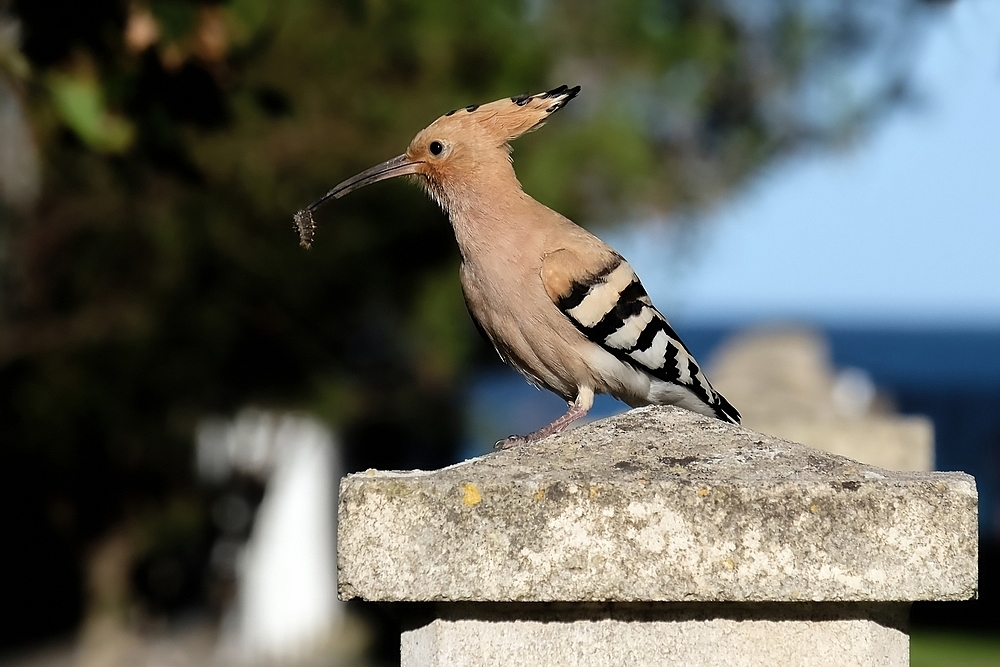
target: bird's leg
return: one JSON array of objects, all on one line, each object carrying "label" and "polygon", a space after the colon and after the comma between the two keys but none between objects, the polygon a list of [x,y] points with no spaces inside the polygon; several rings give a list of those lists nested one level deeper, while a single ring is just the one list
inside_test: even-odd
[{"label": "bird's leg", "polygon": [[535,431],[523,436],[517,435],[512,435],[496,443],[494,448],[503,450],[533,442],[563,431],[572,423],[588,414],[594,400],[593,390],[587,387],[581,387],[575,400],[570,403],[566,413],[551,423]]}]

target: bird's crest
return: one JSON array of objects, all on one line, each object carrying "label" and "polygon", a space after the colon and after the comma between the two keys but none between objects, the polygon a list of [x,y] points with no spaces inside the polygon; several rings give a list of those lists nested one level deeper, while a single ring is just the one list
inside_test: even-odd
[{"label": "bird's crest", "polygon": [[524,94],[480,105],[473,105],[451,111],[439,118],[434,125],[444,125],[456,121],[466,124],[473,120],[501,143],[507,143],[531,131],[540,128],[551,115],[563,107],[580,92],[580,86],[570,87],[563,85],[551,90],[533,95]]}]

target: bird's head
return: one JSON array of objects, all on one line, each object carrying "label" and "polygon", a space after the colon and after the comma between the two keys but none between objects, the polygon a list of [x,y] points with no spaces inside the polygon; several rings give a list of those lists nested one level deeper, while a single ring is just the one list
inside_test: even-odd
[{"label": "bird's head", "polygon": [[339,198],[354,190],[393,177],[408,175],[417,177],[435,199],[447,207],[451,193],[470,183],[482,182],[490,177],[485,171],[493,169],[509,169],[509,142],[528,132],[539,128],[556,111],[579,93],[580,86],[570,88],[564,85],[546,92],[501,99],[487,104],[470,106],[449,112],[436,120],[414,137],[405,153],[362,172],[340,183],[320,199],[296,214],[295,219],[302,246],[309,247],[313,231],[312,211],[331,198]]}]

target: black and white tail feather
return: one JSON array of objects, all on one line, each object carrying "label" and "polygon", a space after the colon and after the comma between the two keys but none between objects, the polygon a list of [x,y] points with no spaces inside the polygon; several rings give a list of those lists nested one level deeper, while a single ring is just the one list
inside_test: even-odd
[{"label": "black and white tail feather", "polygon": [[[739,425],[741,416],[734,406],[712,387],[694,358],[665,318],[653,305],[647,293],[630,265],[619,256],[616,261],[588,278],[573,283],[568,294],[558,299],[556,305],[589,340],[599,345],[624,363],[652,377],[655,386],[657,380],[669,386],[659,388],[659,394],[688,397],[684,393],[689,392],[721,420]],[[662,401],[684,404],[683,399]]]}]

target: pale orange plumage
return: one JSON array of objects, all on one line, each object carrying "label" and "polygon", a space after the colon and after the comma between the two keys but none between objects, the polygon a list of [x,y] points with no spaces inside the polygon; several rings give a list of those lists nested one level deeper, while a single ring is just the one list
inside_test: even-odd
[{"label": "pale orange plumage", "polygon": [[609,393],[631,405],[674,404],[738,424],[740,415],[710,384],[675,332],[652,304],[628,263],[599,239],[523,192],[512,167],[509,142],[539,127],[580,90],[563,86],[544,93],[514,97],[447,113],[416,135],[404,154],[346,180],[295,217],[305,244],[312,240],[311,211],[326,200],[386,178],[413,174],[448,213],[462,257],[460,279],[471,316],[502,357],[534,384],[553,390],[570,404],[566,415],[526,437],[514,436],[501,443],[506,446],[556,433],[591,409],[594,393]]}]

